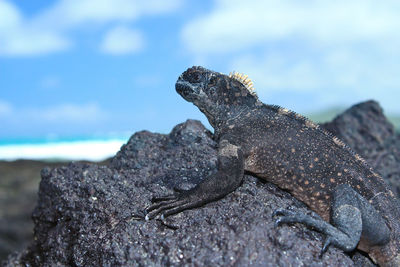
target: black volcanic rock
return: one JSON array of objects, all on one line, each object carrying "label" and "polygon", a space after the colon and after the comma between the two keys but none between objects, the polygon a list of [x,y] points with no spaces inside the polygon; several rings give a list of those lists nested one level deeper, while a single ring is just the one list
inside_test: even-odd
[{"label": "black volcanic rock", "polygon": [[326,123],[322,125],[342,140],[358,153],[378,172],[382,175],[393,191],[400,197],[400,135],[396,134],[393,126],[384,115],[382,109],[376,101],[368,101],[355,105],[338,116],[331,122]]},{"label": "black volcanic rock", "polygon": [[[354,256],[354,263],[350,256],[335,248],[331,248],[319,259],[319,254],[324,237],[300,224],[284,225],[275,229],[272,213],[276,208],[287,208],[298,209],[317,216],[289,194],[272,185],[254,177],[246,175],[242,186],[221,200],[167,218],[168,224],[180,226],[176,231],[156,220],[146,221],[135,218],[149,205],[152,196],[172,193],[174,187],[191,188],[216,169],[216,145],[211,134],[200,122],[190,120],[176,126],[168,136],[144,131],[134,134],[106,167],[94,164],[72,163],[68,166],[43,170],[38,203],[33,214],[35,226],[35,239],[29,248],[9,258],[6,266],[175,266],[183,265],[196,266],[249,266],[347,266],[367,264],[368,260],[358,252]],[[387,178],[397,177],[394,163],[399,163],[399,139],[375,102],[367,102],[353,107],[325,127],[337,134],[371,163]]]},{"label": "black volcanic rock", "polygon": [[37,199],[37,195],[40,179],[40,170],[46,166],[57,167],[67,164],[62,162],[45,162],[30,160],[17,160],[13,161],[0,161],[0,263],[7,258],[10,253],[24,249],[31,241],[33,237],[33,223],[31,219],[31,214],[36,205]]}]

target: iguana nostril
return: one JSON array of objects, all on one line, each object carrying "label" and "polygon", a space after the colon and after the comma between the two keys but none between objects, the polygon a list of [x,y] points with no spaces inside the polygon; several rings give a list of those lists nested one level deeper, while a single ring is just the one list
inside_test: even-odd
[{"label": "iguana nostril", "polygon": [[175,88],[176,86],[176,90],[181,96],[185,97],[188,96],[190,92],[189,91],[190,89],[188,87],[181,83],[177,82]]}]

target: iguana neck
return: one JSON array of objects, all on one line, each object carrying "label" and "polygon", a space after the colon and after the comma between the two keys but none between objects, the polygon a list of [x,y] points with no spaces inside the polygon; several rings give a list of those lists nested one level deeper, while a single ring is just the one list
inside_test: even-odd
[{"label": "iguana neck", "polygon": [[214,136],[218,139],[220,135],[220,133],[224,132],[228,129],[230,125],[233,125],[237,123],[235,121],[242,117],[245,114],[256,108],[256,106],[240,105],[241,106],[236,106],[226,107],[222,109],[220,108],[218,114],[217,112],[215,116],[207,116],[207,114],[205,111],[204,113],[208,119],[211,125],[214,129]]}]

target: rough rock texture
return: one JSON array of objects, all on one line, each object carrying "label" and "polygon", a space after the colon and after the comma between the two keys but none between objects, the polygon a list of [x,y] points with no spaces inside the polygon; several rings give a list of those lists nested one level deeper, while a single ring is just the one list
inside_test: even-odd
[{"label": "rough rock texture", "polygon": [[[41,178],[40,174],[40,170],[47,166],[54,168],[66,165],[69,162],[47,162],[32,160],[17,160],[15,161],[0,161],[0,262],[6,259],[9,254],[17,250],[19,251],[27,247],[33,239],[33,231],[34,225],[31,216],[32,211],[35,207],[38,198],[37,194]],[[96,163],[104,165],[109,163],[106,161]]]},{"label": "rough rock texture", "polygon": [[342,114],[338,116],[331,122],[322,125],[345,142],[358,153],[365,158],[370,165],[385,178],[386,182],[390,185],[391,188],[400,198],[400,135],[396,134],[393,126],[384,115],[382,109],[376,101],[367,101],[352,107]]},{"label": "rough rock texture", "polygon": [[[134,134],[107,166],[91,164],[73,163],[68,166],[52,169],[43,169],[38,203],[33,215],[35,226],[35,239],[30,248],[10,257],[5,266],[23,265],[34,266],[176,266],[180,265],[197,266],[249,266],[347,266],[373,264],[358,252],[352,257],[333,247],[320,259],[319,254],[323,240],[323,236],[298,224],[273,227],[272,211],[279,207],[297,209],[313,214],[303,204],[273,185],[246,174],[242,187],[220,200],[196,209],[186,211],[168,218],[168,224],[178,225],[180,229],[174,230],[157,220],[147,221],[135,219],[150,202],[151,196],[172,193],[173,186],[188,189],[216,170],[216,146],[211,134],[197,121],[190,120],[175,127],[169,135],[156,134],[144,131]],[[398,170],[400,141],[375,102],[367,102],[351,108],[325,127],[336,133],[377,168],[386,178],[390,178],[394,188],[398,185]]]}]

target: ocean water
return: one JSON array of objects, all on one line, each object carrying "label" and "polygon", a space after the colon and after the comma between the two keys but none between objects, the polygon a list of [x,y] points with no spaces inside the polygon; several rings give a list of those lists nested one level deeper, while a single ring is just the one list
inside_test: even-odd
[{"label": "ocean water", "polygon": [[100,161],[108,158],[116,154],[122,145],[128,141],[129,136],[115,136],[111,137],[85,137],[63,138],[51,138],[19,139],[0,139],[0,160],[6,160],[8,161],[20,159],[43,160],[57,161],[60,160],[79,160]]}]

